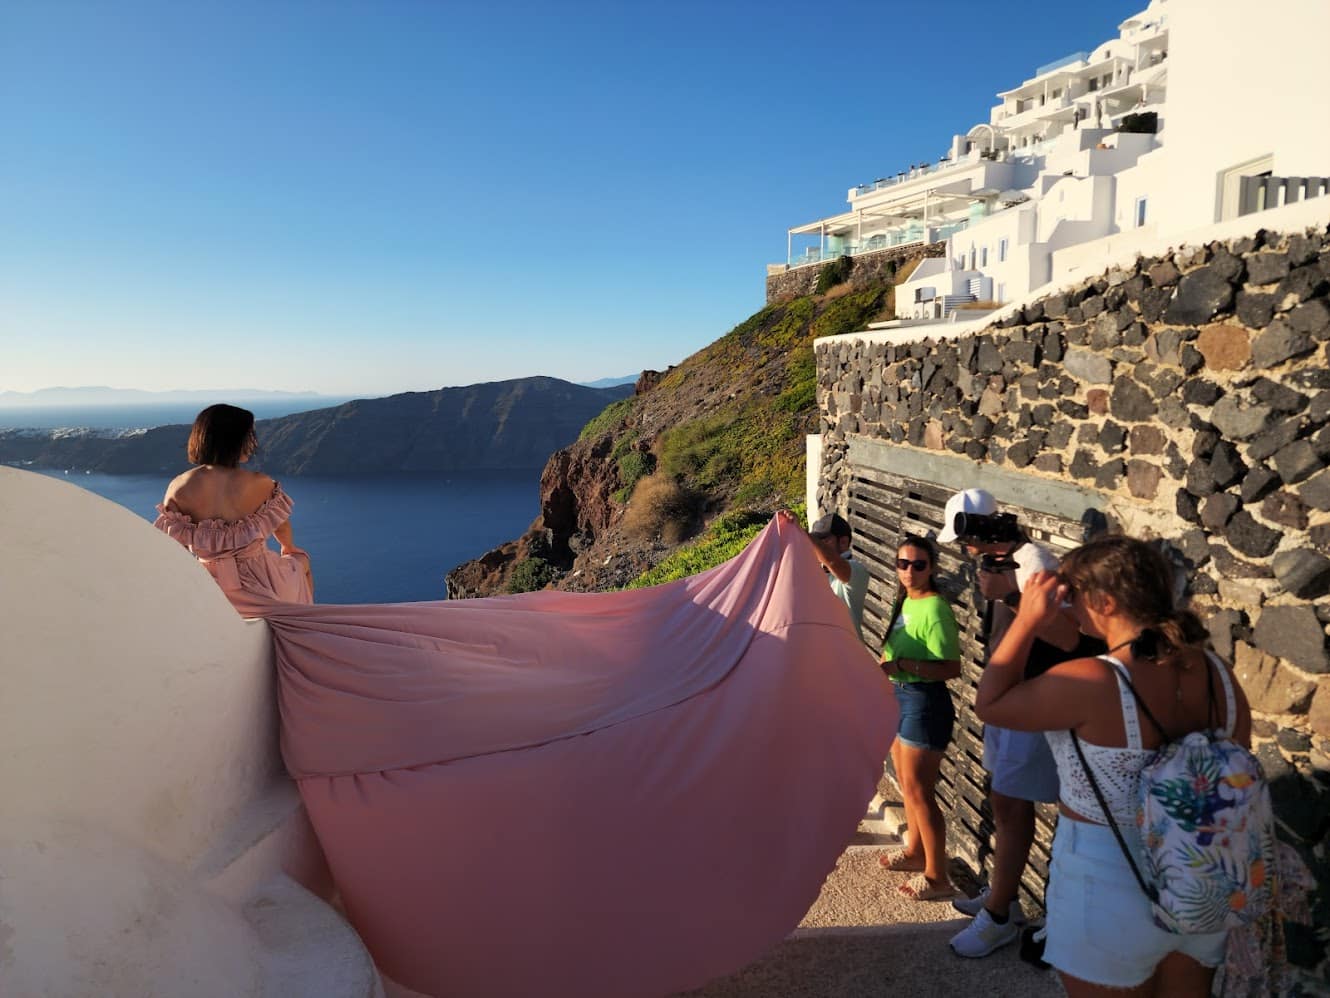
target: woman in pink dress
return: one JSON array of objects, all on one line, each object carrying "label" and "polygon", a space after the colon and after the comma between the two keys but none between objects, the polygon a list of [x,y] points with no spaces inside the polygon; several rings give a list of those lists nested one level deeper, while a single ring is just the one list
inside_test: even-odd
[{"label": "woman in pink dress", "polygon": [[[240,407],[217,403],[200,412],[193,425],[186,453],[195,466],[177,477],[168,485],[155,525],[190,550],[237,606],[248,605],[252,597],[291,603],[312,603],[313,583],[309,555],[294,544],[290,516],[293,504],[277,482],[267,475],[240,468],[257,450],[253,413]],[[274,536],[280,546],[280,555],[268,546],[268,538]]]},{"label": "woman in pink dress", "polygon": [[[273,480],[237,467],[254,451],[252,415],[228,405],[201,413],[189,449],[198,466],[171,483],[157,525],[198,555],[242,615],[266,619],[273,638],[283,760],[301,794],[345,911],[384,974],[413,991],[433,996],[544,995],[584,998],[650,998],[695,988],[756,958],[795,929],[850,839],[877,785],[896,718],[888,686],[823,577],[811,544],[796,524],[774,521],[741,555],[706,572],[650,589],[588,594],[549,591],[473,600],[348,606],[311,604],[307,557],[292,544],[289,500]],[[283,546],[281,556],[265,547],[270,534]]]}]

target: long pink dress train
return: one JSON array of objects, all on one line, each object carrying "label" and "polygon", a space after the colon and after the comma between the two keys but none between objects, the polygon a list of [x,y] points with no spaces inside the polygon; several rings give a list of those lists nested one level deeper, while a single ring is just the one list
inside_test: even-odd
[{"label": "long pink dress train", "polygon": [[466,601],[367,606],[293,605],[231,593],[241,612],[267,617],[276,641],[284,758],[299,786],[351,920],[386,974],[418,992],[455,996],[656,996],[694,987],[754,960],[797,926],[853,833],[881,774],[897,711],[888,684],[850,626],[845,606],[832,594],[802,531],[774,521],[740,556],[708,572],[652,589],[592,595],[549,592]]}]

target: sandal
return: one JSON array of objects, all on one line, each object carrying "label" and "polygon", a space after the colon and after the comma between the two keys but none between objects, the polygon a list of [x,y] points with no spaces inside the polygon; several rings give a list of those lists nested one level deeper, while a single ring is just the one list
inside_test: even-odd
[{"label": "sandal", "polygon": [[937,884],[929,880],[924,873],[920,872],[898,887],[898,891],[906,897],[918,901],[926,901],[948,899],[954,897],[958,892],[957,888],[950,882],[949,878]]},{"label": "sandal", "polygon": [[923,858],[914,857],[904,848],[897,848],[888,851],[879,857],[879,862],[882,867],[888,870],[900,872],[910,872],[921,871],[925,868]]}]

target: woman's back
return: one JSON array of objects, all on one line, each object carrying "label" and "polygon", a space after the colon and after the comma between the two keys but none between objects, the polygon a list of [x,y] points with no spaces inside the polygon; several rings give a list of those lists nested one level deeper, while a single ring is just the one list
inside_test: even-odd
[{"label": "woman's back", "polygon": [[[1141,711],[1140,728],[1142,748],[1156,749],[1165,740],[1178,739],[1189,732],[1213,728],[1229,728],[1222,678],[1212,670],[1229,668],[1219,660],[1207,661],[1207,654],[1200,648],[1187,647],[1180,650],[1172,661],[1138,660],[1128,654],[1121,659],[1133,686],[1150,713],[1164,729],[1164,734]],[[1096,685],[1095,711],[1074,730],[1083,741],[1106,747],[1127,747],[1128,741],[1121,700],[1112,664],[1100,659],[1087,659],[1067,664]],[[1236,722],[1233,726],[1234,739],[1246,745],[1250,737],[1250,712],[1239,688],[1235,704]]]},{"label": "woman's back", "polygon": [[167,488],[163,504],[166,508],[186,514],[197,523],[206,520],[238,521],[256,512],[273,494],[275,482],[266,474],[239,469],[204,465],[193,468],[174,479]]}]

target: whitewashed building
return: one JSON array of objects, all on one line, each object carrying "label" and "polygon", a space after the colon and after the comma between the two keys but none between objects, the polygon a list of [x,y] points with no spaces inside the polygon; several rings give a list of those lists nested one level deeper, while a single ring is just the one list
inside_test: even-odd
[{"label": "whitewashed building", "polygon": [[[1319,100],[1319,41],[1330,36],[1330,4],[1322,0],[1270,0],[1258,10],[1236,0],[1153,0],[1148,7],[1123,21],[1115,38],[1039,67],[1019,86],[1000,92],[987,120],[954,137],[950,149],[937,163],[919,164],[848,191],[849,212],[789,229],[786,267],[807,266],[844,254],[857,255],[888,247],[948,241],[945,256],[924,260],[896,292],[897,317],[912,320],[964,317],[1024,297],[1038,287],[1063,280],[1132,241],[1185,232],[1232,216],[1326,193],[1330,167],[1330,115]],[[817,240],[795,255],[795,241]]]}]

